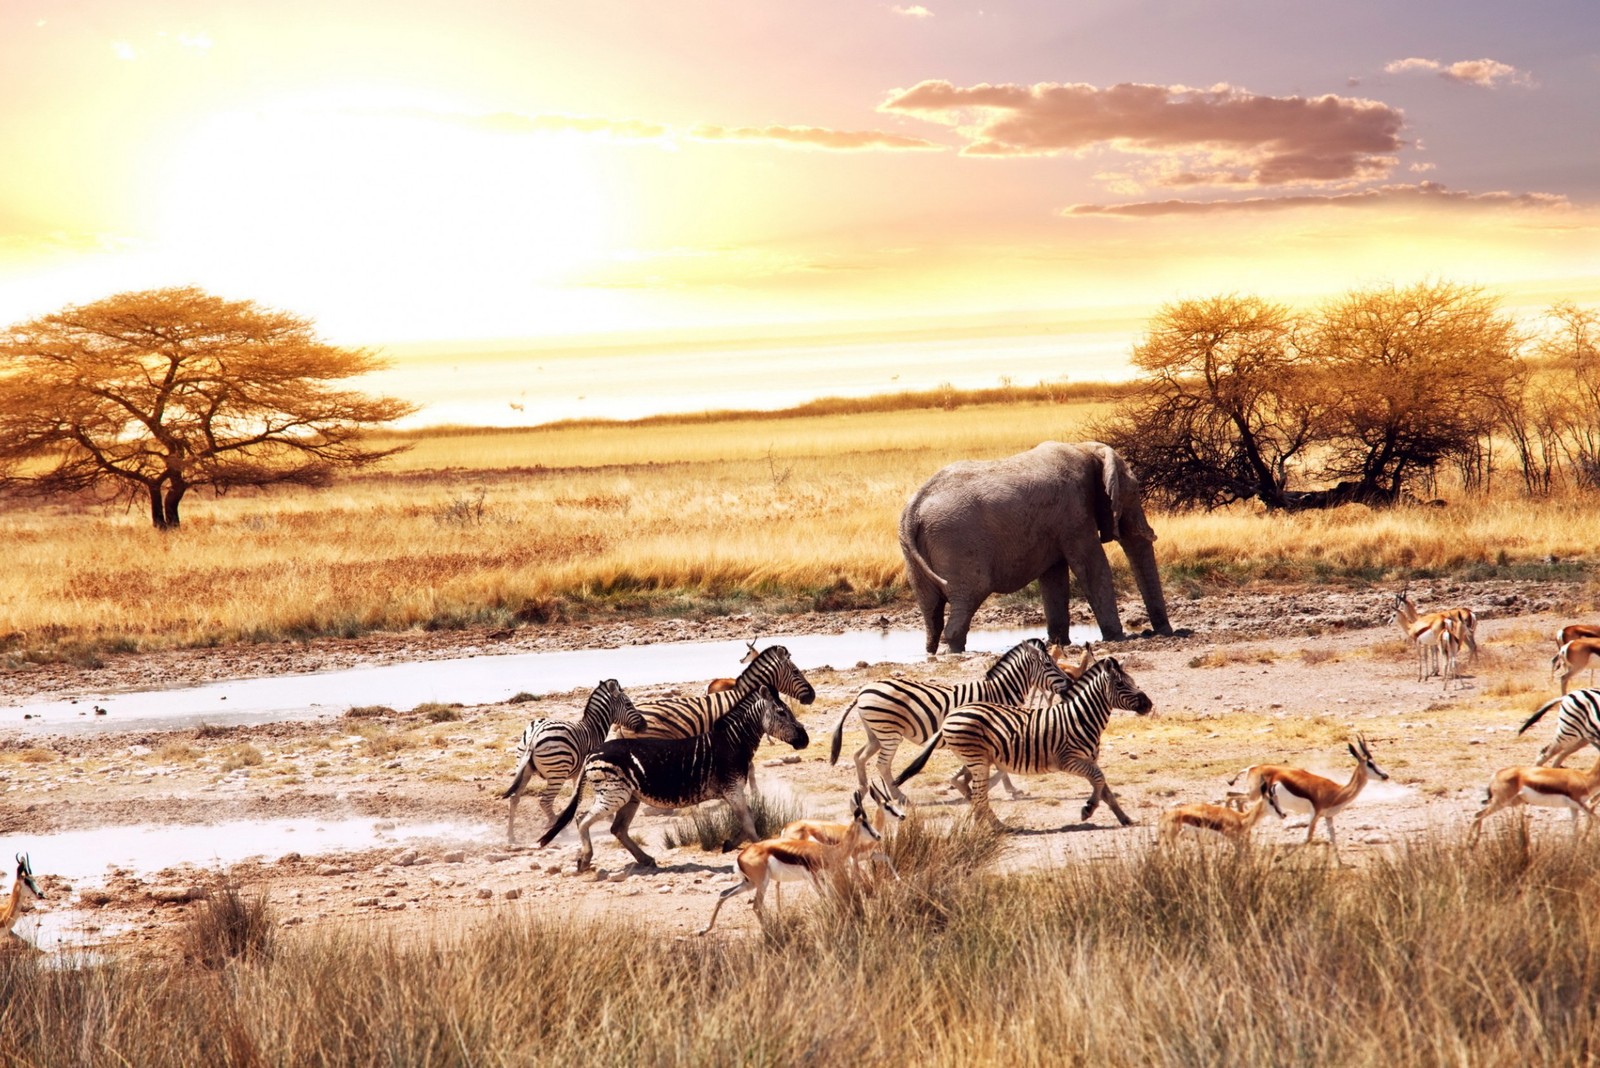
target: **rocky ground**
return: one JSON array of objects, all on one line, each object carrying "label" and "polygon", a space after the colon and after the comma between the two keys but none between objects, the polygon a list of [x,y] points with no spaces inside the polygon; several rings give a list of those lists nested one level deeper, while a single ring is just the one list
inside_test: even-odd
[{"label": "rocky ground", "polygon": [[[584,693],[521,704],[423,708],[231,729],[23,736],[0,709],[0,840],[5,856],[28,850],[46,891],[43,926],[138,953],[170,953],[183,916],[206,891],[226,880],[266,896],[285,928],[317,929],[354,924],[410,935],[503,909],[630,916],[679,935],[703,925],[716,887],[730,884],[728,856],[660,845],[671,816],[642,816],[634,826],[661,869],[635,873],[609,834],[596,835],[596,874],[574,877],[571,831],[545,851],[528,846],[543,822],[536,803],[522,806],[516,846],[505,840],[506,803],[497,798],[513,772],[511,749],[530,716],[576,716]],[[1355,863],[1426,829],[1457,832],[1470,817],[1494,768],[1530,761],[1554,730],[1548,721],[1521,738],[1515,730],[1554,691],[1547,668],[1557,626],[1591,614],[1584,587],[1558,583],[1496,582],[1412,587],[1422,607],[1471,604],[1480,614],[1481,655],[1454,684],[1416,680],[1415,658],[1390,623],[1392,591],[1316,589],[1240,593],[1174,601],[1179,637],[1136,639],[1111,647],[1157,705],[1153,717],[1114,716],[1104,740],[1101,764],[1137,826],[1122,829],[1103,808],[1088,826],[1077,821],[1087,784],[1062,774],[1027,778],[1023,800],[996,799],[997,812],[1013,826],[1000,866],[1030,870],[1117,850],[1149,848],[1159,811],[1177,803],[1220,798],[1227,778],[1251,762],[1292,762],[1343,780],[1352,767],[1343,742],[1362,731],[1391,780],[1370,786],[1338,823],[1344,859]],[[54,665],[0,675],[0,703],[84,695],[125,687],[173,686],[225,678],[479,654],[918,625],[912,608],[878,612],[623,621],[525,628],[509,633],[422,633],[116,657],[96,669]],[[814,740],[802,755],[769,745],[759,756],[761,784],[810,814],[842,819],[855,778],[849,756],[863,739],[854,716],[846,726],[841,766],[827,764],[828,735],[859,686],[891,672],[954,681],[980,673],[988,657],[945,655],[920,664],[810,669],[818,700],[800,713]],[[149,828],[191,831],[193,847],[182,864],[153,860],[65,879],[51,872],[77,831],[142,840]],[[941,754],[907,788],[928,812],[955,815],[962,807],[943,782],[955,765]],[[257,827],[281,829],[288,821],[295,846],[219,866],[205,862]],[[986,609],[979,625],[1042,625],[1034,609],[1016,605]],[[1305,830],[1272,820],[1258,830],[1259,843],[1289,852]],[[732,933],[751,926],[749,909],[733,908],[718,923]],[[633,692],[637,700],[670,691],[658,686]]]}]

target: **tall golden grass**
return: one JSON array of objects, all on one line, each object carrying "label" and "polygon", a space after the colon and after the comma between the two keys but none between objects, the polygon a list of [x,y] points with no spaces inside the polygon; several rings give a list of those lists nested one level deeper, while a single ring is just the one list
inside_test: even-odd
[{"label": "tall golden grass", "polygon": [[1144,850],[1031,875],[983,876],[938,850],[949,866],[789,908],[760,933],[675,941],[644,926],[503,913],[469,930],[403,942],[356,931],[279,939],[273,954],[208,972],[192,964],[82,963],[50,968],[19,954],[0,960],[0,1058],[9,1064],[146,1065],[792,1064],[1043,1065],[1295,1065],[1582,1064],[1599,1058],[1600,912],[1586,906],[1600,890],[1600,853],[1561,834],[1532,841],[1510,821],[1475,850],[1443,838],[1418,841],[1357,871],[1335,868],[1306,848],[1283,855],[1225,850]]},{"label": "tall golden grass", "polygon": [[[0,511],[9,580],[0,585],[0,656],[12,663],[66,657],[93,659],[99,651],[357,634],[374,629],[441,628],[623,611],[724,612],[757,603],[788,610],[878,605],[906,596],[895,529],[903,502],[934,470],[956,459],[1005,456],[1047,439],[1077,440],[1107,402],[1028,402],[819,415],[600,425],[421,436],[386,469],[321,490],[289,489],[193,500],[181,531],[152,532],[141,509],[63,503]],[[1170,585],[1182,591],[1262,580],[1375,579],[1389,574],[1549,572],[1545,559],[1586,560],[1592,536],[1589,499],[1462,498],[1448,508],[1372,513],[1363,508],[1271,517],[1249,509],[1155,517],[1158,553]]]}]

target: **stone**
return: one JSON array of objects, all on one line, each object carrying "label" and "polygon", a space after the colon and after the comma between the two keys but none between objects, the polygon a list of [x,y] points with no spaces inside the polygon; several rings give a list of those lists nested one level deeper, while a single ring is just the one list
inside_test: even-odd
[{"label": "stone", "polygon": [[150,888],[147,892],[149,897],[158,903],[171,904],[182,904],[201,899],[206,896],[203,888],[192,885],[170,885]]},{"label": "stone", "polygon": [[517,888],[509,888],[502,893],[505,900],[518,900],[521,896],[521,890]]}]

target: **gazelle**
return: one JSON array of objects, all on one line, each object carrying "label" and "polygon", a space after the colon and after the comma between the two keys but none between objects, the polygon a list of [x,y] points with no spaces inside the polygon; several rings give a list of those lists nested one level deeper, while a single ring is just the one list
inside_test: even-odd
[{"label": "gazelle", "polygon": [[[864,860],[881,860],[898,879],[898,873],[879,840],[857,836],[854,823],[834,823],[811,820],[795,820],[784,826],[779,837],[790,840],[809,840],[828,845],[836,845],[848,838],[856,842],[856,849],[848,856],[853,866]],[[881,839],[886,816],[893,816],[897,820],[904,820],[905,814],[877,783],[873,782],[870,787],[871,796],[879,806],[873,828]]]},{"label": "gazelle", "polygon": [[1079,652],[1075,663],[1070,654],[1070,647],[1050,643],[1047,647],[1047,651],[1060,670],[1073,680],[1079,679],[1095,660],[1087,642]]},{"label": "gazelle", "polygon": [[1461,643],[1459,624],[1452,615],[1444,612],[1419,613],[1408,592],[1403,591],[1395,595],[1396,621],[1418,652],[1419,673],[1418,681],[1424,681],[1437,659],[1439,665],[1438,670],[1447,685],[1456,673],[1456,655]]},{"label": "gazelle", "polygon": [[737,855],[735,867],[742,879],[739,884],[721,892],[706,927],[698,933],[703,936],[712,929],[721,907],[728,899],[751,890],[755,891],[754,907],[760,913],[768,882],[806,881],[821,893],[820,879],[828,872],[837,870],[846,859],[873,850],[881,840],[881,835],[872,826],[863,807],[862,791],[858,790],[852,794],[852,820],[845,835],[829,844],[807,839],[776,838],[763,840],[743,847]]},{"label": "gazelle", "polygon": [[1580,638],[1600,638],[1600,625],[1578,624],[1570,624],[1561,628],[1557,634],[1557,641],[1558,647]]},{"label": "gazelle", "polygon": [[1579,637],[1570,640],[1561,646],[1551,662],[1552,675],[1558,672],[1563,672],[1560,687],[1560,692],[1564,697],[1567,692],[1567,685],[1573,677],[1586,668],[1593,670],[1596,665],[1600,663],[1600,637],[1594,638]]},{"label": "gazelle", "polygon": [[1573,835],[1577,836],[1580,811],[1593,822],[1595,813],[1588,799],[1600,789],[1600,760],[1588,770],[1533,766],[1516,766],[1503,768],[1496,772],[1488,787],[1485,806],[1475,815],[1470,841],[1476,842],[1483,822],[1488,816],[1501,809],[1530,805],[1545,807],[1566,807],[1571,812]]},{"label": "gazelle", "polygon": [[44,897],[33,875],[29,855],[20,853],[16,857],[17,865],[14,882],[6,903],[0,907],[0,930],[6,936],[3,944],[9,944],[12,948],[33,947],[12,929],[23,915],[34,908],[34,903]]},{"label": "gazelle", "polygon": [[1236,848],[1242,849],[1248,842],[1251,832],[1270,806],[1281,820],[1285,815],[1277,800],[1275,783],[1263,780],[1259,787],[1255,804],[1243,812],[1220,805],[1205,803],[1186,804],[1164,812],[1160,818],[1159,840],[1165,844],[1174,842],[1182,837],[1205,838],[1219,837],[1233,842]]},{"label": "gazelle", "polygon": [[[737,684],[738,679],[725,677],[711,680],[706,689],[707,695],[715,694],[733,689]],[[748,665],[758,654],[756,648],[756,638],[747,643],[747,651],[740,661],[741,665]]]},{"label": "gazelle", "polygon": [[1356,743],[1346,747],[1358,763],[1349,781],[1342,786],[1326,778],[1301,769],[1278,765],[1253,765],[1243,772],[1246,781],[1243,796],[1255,796],[1265,783],[1276,784],[1279,810],[1310,814],[1305,843],[1311,843],[1319,819],[1326,822],[1329,841],[1337,858],[1338,854],[1334,818],[1357,797],[1372,774],[1385,781],[1391,777],[1376,765],[1364,736],[1358,734]]}]

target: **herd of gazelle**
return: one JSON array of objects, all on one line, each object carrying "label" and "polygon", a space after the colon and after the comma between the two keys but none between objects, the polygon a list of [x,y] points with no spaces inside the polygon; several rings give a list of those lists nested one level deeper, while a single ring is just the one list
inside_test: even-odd
[{"label": "herd of gazelle", "polygon": [[[635,705],[612,679],[598,685],[579,721],[536,720],[524,731],[515,780],[502,797],[510,800],[507,833],[512,842],[518,798],[535,777],[545,783],[537,795],[549,824],[539,843],[545,846],[576,814],[587,786],[595,789],[596,804],[580,822],[580,871],[592,857],[589,827],[609,815],[611,832],[642,867],[655,865],[627,833],[641,801],[671,808],[720,798],[734,807],[746,842],[736,859],[740,883],[720,894],[706,931],[727,899],[753,890],[758,911],[769,883],[799,880],[820,888],[826,878],[874,859],[894,870],[882,843],[884,816],[902,817],[900,783],[917,773],[940,744],[952,749],[964,765],[952,781],[979,814],[1000,825],[986,802],[992,774],[1018,797],[1006,773],[1068,770],[1089,780],[1094,790],[1082,813],[1086,821],[1103,799],[1128,824],[1097,765],[1100,731],[1113,707],[1145,715],[1153,706],[1114,659],[1095,660],[1087,647],[1070,660],[1065,650],[1035,639],[1009,650],[980,680],[952,685],[883,680],[868,685],[848,704],[834,731],[830,764],[838,761],[843,722],[856,711],[869,740],[854,756],[861,787],[851,798],[851,822],[794,821],[775,839],[757,840],[747,795],[753,755],[763,735],[803,748],[809,739],[783,697],[810,704],[815,692],[781,645],[760,651],[749,641],[739,677],[712,681],[704,698],[674,698]],[[1587,744],[1600,749],[1600,688],[1566,692],[1572,676],[1600,659],[1600,626],[1574,624],[1561,629],[1552,672],[1564,672],[1560,696],[1544,704],[1522,725],[1519,735],[1559,705],[1557,737],[1542,749],[1534,765],[1502,768],[1492,778],[1485,804],[1472,820],[1473,841],[1487,817],[1502,809],[1525,806],[1568,808],[1576,834],[1581,816],[1594,820],[1593,798],[1600,792],[1600,760],[1587,770],[1563,768],[1562,761]],[[1347,747],[1357,766],[1343,785],[1297,767],[1252,764],[1232,780],[1225,804],[1189,803],[1162,813],[1158,839],[1211,838],[1243,847],[1265,812],[1308,814],[1307,844],[1321,821],[1337,857],[1334,820],[1372,778],[1386,779],[1363,736]],[[1395,596],[1396,619],[1418,652],[1420,680],[1432,672],[1453,678],[1461,649],[1476,657],[1476,615],[1468,607],[1422,613],[1404,590]],[[18,853],[15,880],[0,913],[0,942],[17,943],[14,924],[42,896],[26,855]],[[903,738],[928,744],[898,776],[891,776],[890,760]],[[552,799],[573,778],[579,782],[564,812],[554,815]],[[877,756],[877,781],[869,781],[867,762]],[[864,807],[869,798],[878,804],[876,822]]]}]

